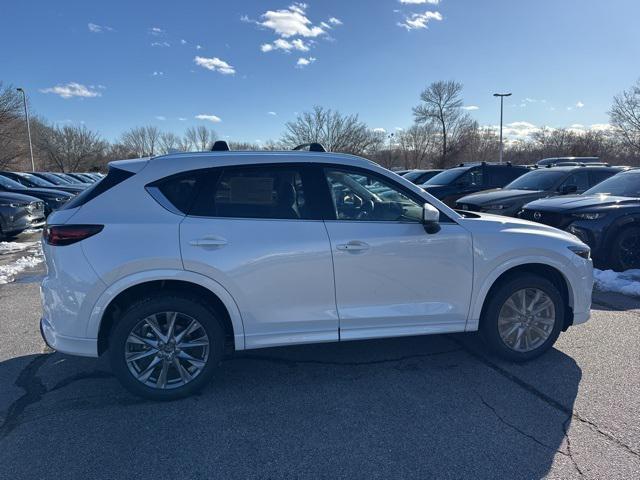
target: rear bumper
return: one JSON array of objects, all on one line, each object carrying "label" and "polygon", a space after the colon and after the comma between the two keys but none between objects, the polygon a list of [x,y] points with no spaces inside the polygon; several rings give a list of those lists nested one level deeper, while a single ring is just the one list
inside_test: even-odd
[{"label": "rear bumper", "polygon": [[52,324],[43,317],[40,322],[40,332],[46,344],[51,348],[59,352],[73,355],[89,357],[97,357],[97,339],[73,337],[61,335],[55,330]]}]

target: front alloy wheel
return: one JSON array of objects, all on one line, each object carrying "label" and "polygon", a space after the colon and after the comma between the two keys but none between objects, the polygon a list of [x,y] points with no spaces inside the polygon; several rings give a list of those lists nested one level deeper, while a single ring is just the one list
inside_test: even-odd
[{"label": "front alloy wheel", "polygon": [[551,348],[559,335],[564,323],[565,301],[557,286],[545,278],[534,274],[522,273],[513,275],[503,280],[490,291],[481,319],[480,330],[485,341],[494,352],[505,359],[513,361],[525,361],[533,359]]}]

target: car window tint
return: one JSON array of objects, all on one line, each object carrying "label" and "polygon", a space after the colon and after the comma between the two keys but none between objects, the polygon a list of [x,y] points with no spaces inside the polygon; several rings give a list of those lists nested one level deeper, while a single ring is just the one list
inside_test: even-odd
[{"label": "car window tint", "polygon": [[600,170],[602,171],[590,171],[591,177],[590,185],[592,186],[597,184],[610,177],[617,172],[612,170],[613,171],[604,171]]},{"label": "car window tint", "polygon": [[187,214],[190,210],[201,187],[210,181],[211,171],[207,169],[201,169],[180,173],[161,180],[150,185],[150,187],[157,187],[164,197],[175,208],[182,213]]},{"label": "car window tint", "polygon": [[205,187],[202,192],[201,199],[192,211],[193,215],[220,217],[248,218],[283,219],[308,219],[312,218],[310,210],[306,200],[306,190],[300,169],[293,167],[267,166],[258,167],[241,167],[224,169],[214,188]]},{"label": "car window tint", "polygon": [[337,220],[389,221],[421,222],[423,207],[405,194],[393,184],[377,177],[345,170],[331,169],[324,169],[336,214]]},{"label": "car window tint", "polygon": [[483,168],[472,168],[459,178],[458,182],[463,183],[469,186],[483,186]]},{"label": "car window tint", "polygon": [[489,168],[487,173],[489,178],[488,184],[494,186],[504,186],[515,179],[521,176],[525,171],[520,168],[510,167],[505,167]]},{"label": "car window tint", "polygon": [[585,170],[573,173],[562,183],[561,188],[565,186],[574,185],[577,187],[577,192],[583,192],[589,188],[589,178],[588,176],[589,172]]}]

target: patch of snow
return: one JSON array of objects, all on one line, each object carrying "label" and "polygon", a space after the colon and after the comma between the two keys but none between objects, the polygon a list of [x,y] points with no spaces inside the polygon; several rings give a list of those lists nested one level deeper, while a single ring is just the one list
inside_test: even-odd
[{"label": "patch of snow", "polygon": [[0,244],[0,254],[17,252],[30,249],[40,242],[8,242],[2,241]]},{"label": "patch of snow", "polygon": [[632,296],[640,296],[640,269],[634,269],[623,272],[615,272],[612,270],[603,270],[594,269],[594,277],[596,289],[606,292],[612,292]]}]

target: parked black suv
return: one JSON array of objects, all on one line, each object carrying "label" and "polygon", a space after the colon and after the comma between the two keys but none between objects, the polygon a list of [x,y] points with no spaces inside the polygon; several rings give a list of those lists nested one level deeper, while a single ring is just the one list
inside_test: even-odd
[{"label": "parked black suv", "polygon": [[456,203],[457,209],[498,214],[508,216],[515,216],[525,204],[538,199],[560,195],[582,193],[602,181],[622,171],[627,167],[592,166],[584,166],[580,167],[561,167],[543,168],[531,171],[521,176],[501,189],[488,190],[460,198]]},{"label": "parked black suv", "polygon": [[600,268],[611,268],[621,271],[640,268],[640,169],[633,169],[618,174],[595,186],[581,195],[569,196],[538,200],[525,205],[519,217],[569,231],[591,247],[595,265]]},{"label": "parked black suv", "polygon": [[461,197],[487,189],[502,187],[524,174],[530,171],[529,167],[506,164],[496,164],[483,162],[481,163],[464,164],[444,171],[434,176],[421,187],[426,191],[448,205],[453,207],[456,201]]},{"label": "parked black suv", "polygon": [[41,188],[66,192],[75,195],[84,191],[85,188],[71,185],[56,185],[42,178],[27,172],[13,172],[1,171],[0,175],[11,179],[23,185],[28,188]]}]

